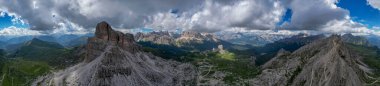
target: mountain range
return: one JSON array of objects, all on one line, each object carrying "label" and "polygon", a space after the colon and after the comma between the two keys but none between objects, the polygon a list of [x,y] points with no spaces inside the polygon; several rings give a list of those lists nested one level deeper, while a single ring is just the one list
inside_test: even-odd
[{"label": "mountain range", "polygon": [[198,51],[211,50],[214,48],[217,48],[218,45],[222,45],[226,47],[227,48],[232,48],[232,44],[223,40],[218,39],[214,34],[208,33],[201,33],[190,31],[185,31],[180,34],[178,34],[170,32],[166,32],[160,31],[162,32],[152,32],[144,34],[145,33],[136,33],[135,37],[138,42],[150,42],[156,44],[173,46],[181,48],[188,50]]},{"label": "mountain range", "polygon": [[[214,33],[202,33],[190,31],[185,31],[181,33],[177,33],[164,31],[132,34],[128,33],[123,33],[115,30],[106,22],[101,22],[97,24],[95,32],[93,36],[79,36],[75,35],[57,36],[43,36],[33,37],[29,40],[23,42],[19,41],[14,44],[11,42],[3,42],[8,43],[4,49],[0,49],[0,65],[2,68],[0,74],[0,84],[4,86],[13,85],[21,85],[44,86],[50,85],[59,86],[65,85],[74,86],[96,86],[100,85],[111,86],[133,86],[137,85],[152,86],[205,85],[222,86],[226,85],[241,86],[294,86],[307,85],[348,86],[379,85],[378,81],[380,65],[380,50],[375,43],[376,38],[367,36],[358,36],[351,34],[344,34],[340,35],[332,34],[322,34],[318,35],[300,34],[289,36],[277,36],[280,38],[271,40],[259,45],[244,44],[230,42],[233,40],[226,40]],[[23,39],[28,37],[15,38],[18,39]]]},{"label": "mountain range", "polygon": [[279,40],[293,36],[293,34],[278,34],[262,33],[256,32],[258,33],[250,32],[230,32],[226,31],[224,32],[220,32],[216,34],[216,37],[219,39],[224,40],[230,42],[234,44],[247,45],[258,46],[262,46],[269,43],[272,43]]},{"label": "mountain range", "polygon": [[65,34],[57,35],[51,34],[53,35],[47,35],[29,36],[30,35],[24,36],[12,36],[0,35],[0,43],[3,45],[0,45],[0,49],[3,49],[10,45],[13,45],[23,43],[30,40],[37,38],[37,39],[50,42],[54,42],[58,43],[63,46],[68,47],[73,47],[86,44],[86,39],[94,34]]}]

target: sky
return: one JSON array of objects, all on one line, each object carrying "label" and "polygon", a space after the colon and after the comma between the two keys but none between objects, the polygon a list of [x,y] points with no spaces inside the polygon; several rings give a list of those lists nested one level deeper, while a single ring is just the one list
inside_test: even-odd
[{"label": "sky", "polygon": [[147,29],[157,30],[178,31],[184,31],[188,30],[202,32],[219,32],[223,31],[246,32],[253,32],[257,31],[264,32],[274,32],[278,31],[295,32],[303,31],[312,33],[316,32],[321,33],[355,33],[380,35],[380,0],[42,0],[0,0],[0,35],[27,35],[50,34],[83,34],[93,32],[97,22],[106,21],[113,26],[112,27],[125,32],[132,31],[152,31]]}]

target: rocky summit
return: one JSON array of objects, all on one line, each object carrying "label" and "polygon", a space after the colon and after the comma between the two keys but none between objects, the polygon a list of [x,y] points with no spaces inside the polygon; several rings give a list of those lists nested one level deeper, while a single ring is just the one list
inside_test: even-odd
[{"label": "rocky summit", "polygon": [[365,84],[365,80],[369,78],[367,74],[371,74],[368,66],[361,61],[362,57],[357,54],[353,51],[349,49],[340,36],[334,35],[328,38],[315,41],[291,53],[281,50],[276,57],[262,66],[263,69],[262,73],[252,80],[252,85],[257,86],[315,86],[361,86]]},{"label": "rocky summit", "polygon": [[165,31],[161,31],[159,32],[153,32],[146,34],[140,32],[136,33],[135,38],[138,41],[148,41],[158,44],[164,44],[168,45],[176,43],[174,41],[175,36],[172,34],[166,31],[164,32]]},{"label": "rocky summit", "polygon": [[161,58],[145,52],[141,51],[141,47],[135,42],[132,34],[124,34],[120,32],[113,30],[110,25],[105,22],[100,22],[96,28],[95,37],[89,38],[88,43],[85,49],[86,55],[84,61],[78,64],[63,70],[38,78],[32,85],[37,86],[52,86],[50,85],[59,86],[168,86],[189,85],[194,84],[194,80],[196,76],[196,72],[193,65],[185,63],[180,63],[175,61],[167,60]]},{"label": "rocky summit", "polygon": [[102,23],[97,24],[96,28],[95,37],[92,37],[88,39],[88,42],[86,46],[87,54],[85,61],[88,62],[92,61],[97,55],[98,57],[108,45],[113,45],[119,47],[123,50],[133,53],[140,51],[141,51],[141,46],[136,43],[134,39],[133,35],[128,33],[124,34],[121,32],[116,31],[112,30],[111,26],[105,22],[100,22]]}]

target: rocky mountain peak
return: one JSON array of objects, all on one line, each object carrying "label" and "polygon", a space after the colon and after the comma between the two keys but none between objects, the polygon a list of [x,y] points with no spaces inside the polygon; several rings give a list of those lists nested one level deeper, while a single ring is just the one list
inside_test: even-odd
[{"label": "rocky mountain peak", "polygon": [[107,23],[108,22],[103,21],[99,23],[98,23],[96,27],[95,36],[100,39],[103,39],[108,40],[112,30],[111,26]]},{"label": "rocky mountain peak", "polygon": [[278,56],[272,59],[268,62],[263,65],[263,73],[258,76],[255,80],[253,80],[254,85],[266,85],[270,86],[277,85],[302,86],[306,85],[317,86],[323,85],[330,86],[360,86],[364,84],[369,72],[367,66],[360,60],[362,56],[360,56],[348,48],[348,47],[343,41],[341,36],[337,35],[331,35],[330,37],[323,39],[314,41],[311,43],[304,46],[290,54]]},{"label": "rocky mountain peak", "polygon": [[146,41],[144,42],[148,41],[159,44],[166,44],[168,45],[174,43],[174,39],[175,39],[172,35],[172,34],[167,31],[161,31],[157,32],[153,31],[155,32],[146,33],[146,34],[139,32],[135,34],[135,39],[138,41]]},{"label": "rocky mountain peak", "polygon": [[204,40],[216,42],[220,42],[220,41],[216,36],[215,34],[211,33],[202,33],[191,31],[186,31],[182,32],[181,36],[176,40],[178,40],[182,42],[186,43],[194,41],[198,42],[198,43],[203,41]]},{"label": "rocky mountain peak", "polygon": [[202,36],[200,33],[192,31],[184,31],[183,33],[182,31],[181,37],[188,37],[201,38]]},{"label": "rocky mountain peak", "polygon": [[87,53],[87,57],[86,55],[85,61],[90,61],[99,55],[98,51],[99,52],[100,52],[109,44],[116,46],[117,46],[132,53],[141,51],[141,46],[136,43],[134,39],[133,34],[128,34],[130,33],[123,34],[123,33],[118,31],[114,31],[110,25],[106,22],[104,21],[97,24],[95,33],[95,37],[92,37],[88,39],[87,48],[86,46]]},{"label": "rocky mountain peak", "polygon": [[371,45],[367,39],[368,38],[366,38],[362,36],[355,36],[350,33],[346,34],[345,34],[341,36],[343,41],[347,43],[349,43],[357,45],[371,46]]},{"label": "rocky mountain peak", "polygon": [[129,43],[133,43],[135,42],[134,39],[133,35],[128,33],[124,34],[123,33],[118,31],[114,31],[112,28],[107,22],[103,21],[103,22],[98,23],[96,27],[95,36],[96,38],[109,41],[113,43],[122,44]]}]

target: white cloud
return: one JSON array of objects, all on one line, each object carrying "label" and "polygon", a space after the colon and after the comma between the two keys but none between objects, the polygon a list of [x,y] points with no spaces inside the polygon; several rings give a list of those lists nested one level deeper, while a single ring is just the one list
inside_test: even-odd
[{"label": "white cloud", "polygon": [[367,0],[368,4],[374,8],[378,9],[379,11],[380,9],[380,0]]},{"label": "white cloud", "polygon": [[14,26],[10,26],[10,27],[5,28],[1,30],[0,31],[0,35],[14,36],[18,36],[31,35],[39,35],[43,34],[39,31],[32,30],[25,28],[18,28]]},{"label": "white cloud", "polygon": [[237,2],[231,5],[223,5],[218,3],[214,3],[210,1],[206,1],[206,3],[203,9],[193,15],[190,22],[196,24],[190,29],[196,29],[200,30],[205,29],[217,30],[223,28],[227,28],[240,27],[250,29],[274,29],[276,25],[277,22],[281,21],[282,14],[284,13],[284,9],[281,5],[279,1],[273,0],[246,0],[248,1],[243,1]]},{"label": "white cloud", "polygon": [[94,32],[95,29],[84,29],[83,27],[76,24],[67,20],[63,21],[65,22],[59,22],[56,27],[52,27],[57,29],[54,29],[48,33],[46,34],[86,34],[90,32]]},{"label": "white cloud", "polygon": [[348,16],[349,12],[346,10],[336,6],[337,0],[288,0],[283,2],[288,6],[288,8],[292,10],[292,14],[290,22],[286,22],[283,26],[283,28],[290,29],[310,30],[317,30],[321,29],[321,27],[328,23],[328,22],[336,20],[343,20]]},{"label": "white cloud", "polygon": [[380,36],[380,30],[379,32],[378,27],[368,28],[369,27],[365,25],[354,21],[348,18],[344,20],[334,20],[327,23],[326,25],[322,26],[321,30],[320,31],[324,33],[333,33],[337,34],[346,33],[350,33],[362,35],[376,35]]},{"label": "white cloud", "polygon": [[[160,30],[173,31],[177,29],[186,29],[191,26],[190,21],[191,20],[187,17],[179,17],[179,15],[171,13],[166,12],[164,13],[158,13],[153,16],[148,17],[150,18],[148,19],[152,21],[153,22],[147,22],[144,27],[153,28],[157,30]],[[184,14],[183,16],[185,16]]]},{"label": "white cloud", "polygon": [[175,15],[168,13],[159,13],[150,18],[153,22],[148,22],[148,26],[155,28],[169,28],[173,29],[182,28],[186,30],[192,30],[206,32],[213,32],[220,31],[226,29],[237,28],[235,27],[250,29],[258,29],[263,30],[274,29],[279,21],[280,21],[285,9],[281,5],[280,1],[274,0],[247,0],[237,1],[233,3],[228,4],[209,0],[206,0],[200,7],[188,12],[183,12],[179,17]]},{"label": "white cloud", "polygon": [[[202,0],[188,0],[180,2],[176,0],[159,0],[161,1],[153,0],[64,0],[52,0],[46,1],[30,0],[26,0],[8,1],[0,0],[0,8],[2,8],[10,13],[15,13],[19,15],[24,19],[27,20],[31,27],[31,29],[38,30],[44,30],[55,29],[51,27],[59,26],[59,23],[53,22],[54,19],[58,20],[71,20],[69,21],[86,28],[92,28],[96,26],[96,24],[102,21],[108,21],[112,26],[120,28],[130,28],[128,29],[144,26],[143,24],[147,21],[148,16],[161,12],[166,12],[171,9],[178,9],[184,11],[199,5]],[[63,19],[58,19],[54,17],[62,18]],[[57,15],[51,15],[55,13]],[[65,22],[61,21],[59,22]]]},{"label": "white cloud", "polygon": [[[255,31],[259,30],[270,31],[274,29],[280,28],[281,30],[295,32],[299,31],[314,32],[327,32],[331,33],[346,32],[351,32],[374,33],[365,26],[351,20],[348,11],[336,6],[337,0],[180,0],[128,0],[51,0],[47,1],[29,0],[20,0],[14,1],[0,0],[0,10],[7,12],[16,17],[14,21],[18,21],[29,24],[32,30],[46,31],[50,33],[70,33],[77,34],[90,32],[96,25],[99,21],[108,21],[114,28],[131,29],[144,27],[162,30],[169,30],[174,31],[178,29],[190,30],[206,32],[231,31],[238,28],[242,31]],[[286,9],[292,9],[292,15],[290,21],[285,23],[280,27],[276,24],[281,21]],[[369,4],[373,2],[378,4],[379,0],[368,0]],[[174,9],[178,10],[178,13],[173,13],[167,12]]]},{"label": "white cloud", "polygon": [[0,17],[4,17],[5,16],[5,12],[0,11]]},{"label": "white cloud", "polygon": [[380,27],[375,26],[371,29],[380,31]]}]

